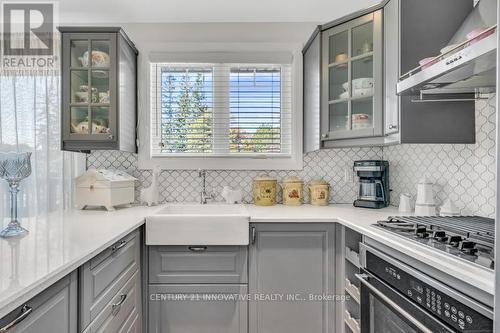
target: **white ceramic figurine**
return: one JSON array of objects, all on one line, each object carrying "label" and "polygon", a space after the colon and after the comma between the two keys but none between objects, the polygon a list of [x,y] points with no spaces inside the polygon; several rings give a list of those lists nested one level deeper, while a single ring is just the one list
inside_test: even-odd
[{"label": "white ceramic figurine", "polygon": [[140,198],[141,203],[143,203],[147,204],[147,206],[157,205],[159,202],[159,188],[158,177],[161,170],[158,166],[155,166],[152,171],[152,180],[151,185],[147,188],[141,189]]}]

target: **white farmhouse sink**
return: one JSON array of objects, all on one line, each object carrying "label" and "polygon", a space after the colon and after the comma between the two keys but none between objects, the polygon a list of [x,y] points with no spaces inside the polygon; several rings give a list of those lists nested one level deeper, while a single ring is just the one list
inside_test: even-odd
[{"label": "white farmhouse sink", "polygon": [[167,206],[154,215],[146,217],[146,245],[249,245],[249,215],[244,206],[240,205],[212,204],[203,205],[199,204],[176,204]]}]

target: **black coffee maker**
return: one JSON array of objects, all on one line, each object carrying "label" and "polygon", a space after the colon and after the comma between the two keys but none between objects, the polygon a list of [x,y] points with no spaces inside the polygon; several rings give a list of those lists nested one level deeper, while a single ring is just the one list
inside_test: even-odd
[{"label": "black coffee maker", "polygon": [[362,161],[354,161],[354,169],[359,179],[358,199],[354,201],[354,206],[358,207],[378,209],[383,208],[388,206],[390,201],[389,178],[389,165],[388,161],[380,160],[366,160]]}]

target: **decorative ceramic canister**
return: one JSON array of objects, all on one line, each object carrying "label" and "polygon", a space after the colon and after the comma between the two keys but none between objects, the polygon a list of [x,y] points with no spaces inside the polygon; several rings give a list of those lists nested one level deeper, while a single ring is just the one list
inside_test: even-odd
[{"label": "decorative ceramic canister", "polygon": [[284,179],[281,186],[283,194],[283,204],[293,206],[301,205],[303,202],[303,181],[299,178],[295,176],[291,176]]},{"label": "decorative ceramic canister", "polygon": [[253,186],[254,201],[255,205],[262,206],[272,206],[276,204],[277,182],[276,178],[266,175],[260,175],[254,179]]},{"label": "decorative ceramic canister", "polygon": [[323,178],[318,180],[312,181],[309,185],[310,201],[312,205],[321,206],[325,206],[329,204],[329,196],[330,186]]}]

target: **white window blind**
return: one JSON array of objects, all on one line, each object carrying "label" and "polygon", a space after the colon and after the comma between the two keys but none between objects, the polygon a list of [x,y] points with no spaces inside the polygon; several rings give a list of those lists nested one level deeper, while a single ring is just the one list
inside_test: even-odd
[{"label": "white window blind", "polygon": [[186,64],[152,63],[151,68],[151,89],[152,109],[151,117],[152,131],[152,156],[240,156],[244,155],[289,156],[291,152],[292,109],[291,104],[291,66],[287,64],[205,64],[197,63]]}]

